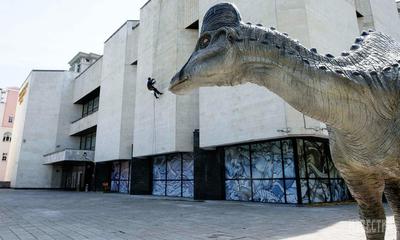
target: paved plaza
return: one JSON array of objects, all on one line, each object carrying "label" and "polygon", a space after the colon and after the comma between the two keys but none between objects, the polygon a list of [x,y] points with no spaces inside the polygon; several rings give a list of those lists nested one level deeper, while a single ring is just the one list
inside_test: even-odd
[{"label": "paved plaza", "polygon": [[[65,192],[57,191],[42,191],[8,190],[0,190],[0,239],[6,240],[17,239],[103,239],[107,240],[118,239],[154,239],[183,240],[199,239],[220,240],[236,240],[313,239],[319,240],[342,239],[364,239],[361,225],[358,221],[356,204],[336,205],[317,207],[299,207],[268,204],[219,201],[196,201],[115,194]],[[394,220],[390,211],[387,226],[387,239],[395,239]]]}]

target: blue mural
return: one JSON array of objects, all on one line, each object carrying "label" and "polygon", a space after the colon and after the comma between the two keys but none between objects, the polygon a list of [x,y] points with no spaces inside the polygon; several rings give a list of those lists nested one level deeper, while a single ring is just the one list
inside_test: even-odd
[{"label": "blue mural", "polygon": [[225,149],[225,178],[228,179],[243,179],[250,178],[250,158],[249,147],[247,146],[240,146],[236,147],[230,147]]},{"label": "blue mural", "polygon": [[285,178],[294,178],[296,177],[295,168],[295,161],[293,147],[293,141],[291,140],[283,140],[282,143],[282,149],[284,166],[284,170]]},{"label": "blue mural", "polygon": [[192,180],[194,179],[194,175],[193,170],[194,172],[194,167],[193,154],[189,153],[184,153],[183,156],[183,174],[183,179],[186,180]]},{"label": "blue mural", "polygon": [[309,179],[309,185],[310,197],[310,201],[314,203],[329,202],[331,198],[330,197],[329,180],[321,180]]},{"label": "blue mural", "polygon": [[112,180],[111,183],[110,191],[113,192],[118,192],[119,188],[119,181],[116,181]]},{"label": "blue mural", "polygon": [[158,156],[160,157],[155,157],[153,161],[153,179],[164,180],[166,179],[166,158],[163,156]]},{"label": "blue mural", "polygon": [[181,181],[167,181],[166,194],[167,196],[171,196],[180,197],[181,195]]},{"label": "blue mural", "polygon": [[130,187],[129,181],[120,181],[119,186],[119,192],[122,193],[129,193]]},{"label": "blue mural", "polygon": [[182,180],[182,196],[185,197],[189,198],[193,198],[194,192],[194,182],[193,180],[189,181],[184,180],[183,182]]},{"label": "blue mural", "polygon": [[272,142],[259,144],[255,144],[251,146],[252,152],[252,177],[255,178],[283,178],[282,160],[282,156],[280,142],[277,142]]},{"label": "blue mural", "polygon": [[282,180],[253,180],[253,200],[256,201],[262,202],[279,203],[285,203],[285,194],[284,181]]},{"label": "blue mural", "polygon": [[308,185],[307,180],[303,179],[300,180],[301,189],[302,203],[309,203],[310,201],[309,202],[308,191]]},{"label": "blue mural", "polygon": [[281,203],[297,203],[297,192],[295,168],[295,161],[293,149],[293,140],[283,140],[281,141],[276,141],[246,145],[229,147],[225,148],[225,174],[226,180],[225,184],[227,200],[256,201],[260,202]]},{"label": "blue mural", "polygon": [[163,196],[165,196],[166,184],[166,182],[164,181],[153,181],[153,184],[152,195]]},{"label": "blue mural", "polygon": [[116,161],[112,163],[111,182],[111,187],[110,189],[112,192],[129,193],[130,189],[129,178],[130,180],[130,166],[129,161]]},{"label": "blue mural", "polygon": [[331,180],[331,185],[332,201],[341,201],[348,200],[350,197],[346,186],[343,179],[337,179],[335,180]]},{"label": "blue mural", "polygon": [[120,162],[116,161],[117,162],[113,162],[112,167],[111,179],[114,180],[116,180],[120,178]]},{"label": "blue mural", "polygon": [[290,179],[292,180],[285,180],[286,192],[286,199],[287,203],[297,203],[298,201],[297,195],[297,191],[296,180],[294,179]]},{"label": "blue mural", "polygon": [[226,200],[233,200],[248,201],[252,200],[251,197],[252,194],[251,189],[251,181],[249,180],[226,180],[225,185],[226,191]]},{"label": "blue mural", "polygon": [[175,154],[168,156],[167,167],[167,179],[170,180],[176,180],[181,179],[181,154]]},{"label": "blue mural", "polygon": [[193,165],[194,167],[193,155],[189,153],[178,153],[165,156],[161,156],[154,158],[153,165],[153,195],[171,196],[178,197],[193,197],[194,184],[193,177]]},{"label": "blue mural", "polygon": [[120,164],[121,169],[120,174],[120,180],[125,180],[125,181],[129,180],[129,175],[130,171],[129,166],[129,161],[122,161]]},{"label": "blue mural", "polygon": [[299,165],[300,176],[302,179],[300,180],[302,188],[301,192],[303,203],[313,203],[342,201],[350,198],[343,180],[341,178],[339,173],[335,167],[329,156],[327,143],[321,141],[317,141],[298,139],[297,142],[298,147]]}]

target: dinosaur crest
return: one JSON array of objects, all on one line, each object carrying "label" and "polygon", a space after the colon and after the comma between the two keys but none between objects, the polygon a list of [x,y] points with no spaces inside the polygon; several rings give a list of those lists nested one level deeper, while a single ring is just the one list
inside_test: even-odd
[{"label": "dinosaur crest", "polygon": [[214,6],[207,11],[204,18],[202,27],[201,32],[209,31],[213,31],[218,29],[222,27],[236,27],[240,25],[241,19],[240,13],[234,5],[229,3],[222,3]]}]

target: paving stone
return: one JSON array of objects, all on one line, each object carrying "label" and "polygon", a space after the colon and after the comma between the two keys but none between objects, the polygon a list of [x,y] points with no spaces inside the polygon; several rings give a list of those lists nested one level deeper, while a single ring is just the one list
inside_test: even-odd
[{"label": "paving stone", "polygon": [[[0,189],[0,240],[28,239],[52,240],[82,239],[97,240],[121,240],[125,239],[134,240],[164,240],[233,240],[237,239],[246,240],[275,240],[286,239],[295,240],[322,239],[326,240],[341,239],[357,240],[365,238],[362,227],[358,220],[358,210],[355,204],[334,205],[314,207],[297,207],[282,205],[221,201],[189,201],[180,199],[146,196],[136,196],[120,194],[86,193],[51,191],[14,190]],[[386,206],[387,214],[387,239],[395,239],[395,228],[393,216],[390,210]]]}]

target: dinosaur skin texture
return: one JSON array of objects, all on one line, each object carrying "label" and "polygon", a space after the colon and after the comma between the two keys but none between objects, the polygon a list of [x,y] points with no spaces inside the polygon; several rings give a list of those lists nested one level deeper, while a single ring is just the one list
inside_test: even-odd
[{"label": "dinosaur skin texture", "polygon": [[324,56],[317,53],[316,49],[307,49],[298,42],[272,28],[267,28],[249,23],[243,23],[239,12],[233,4],[223,3],[214,6],[206,13],[201,30],[201,35],[196,48],[189,60],[171,81],[170,91],[176,94],[184,94],[196,88],[211,86],[233,86],[250,82],[266,88],[278,95],[299,111],[328,125],[331,151],[335,165],[346,182],[349,189],[359,206],[361,221],[364,227],[367,239],[384,239],[386,219],[382,202],[382,196],[384,192],[393,211],[397,230],[397,240],[400,240],[400,110],[399,106],[400,94],[400,44],[384,34],[371,31],[362,33],[351,47],[350,51],[342,53],[338,58],[328,54]]}]

